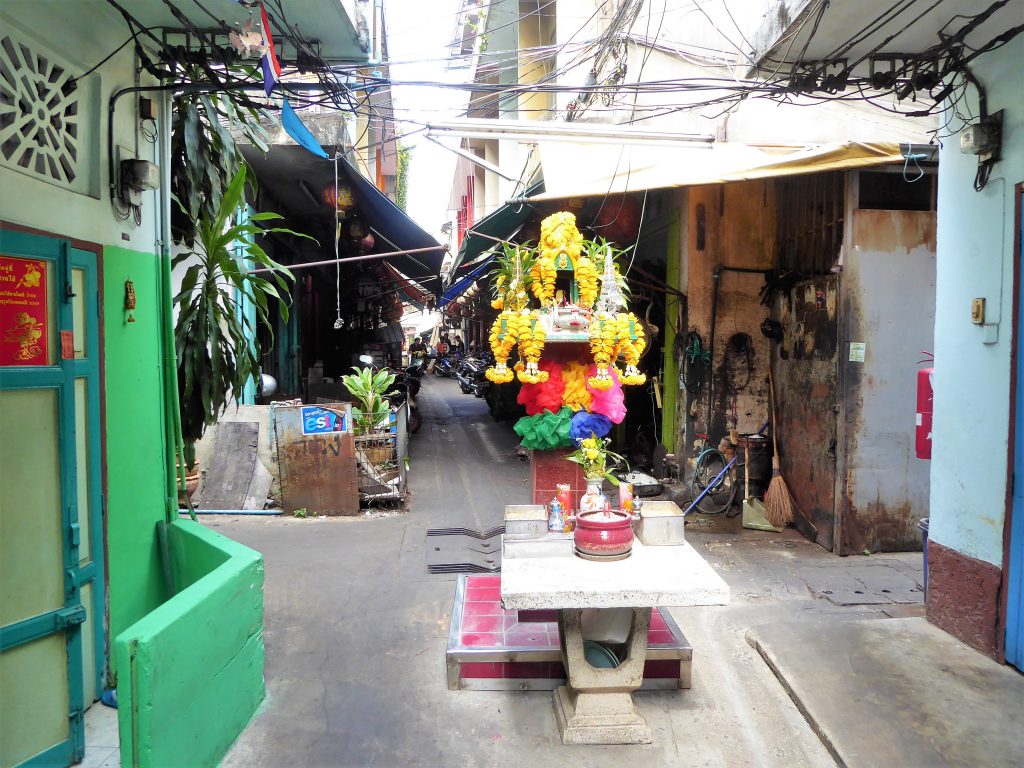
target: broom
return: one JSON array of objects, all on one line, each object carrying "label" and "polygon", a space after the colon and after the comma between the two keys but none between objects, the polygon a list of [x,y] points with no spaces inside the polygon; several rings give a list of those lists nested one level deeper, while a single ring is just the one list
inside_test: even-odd
[{"label": "broom", "polygon": [[780,472],[779,453],[777,443],[777,421],[773,377],[770,361],[768,371],[770,391],[772,422],[773,455],[772,462],[772,478],[764,496],[765,516],[769,523],[778,528],[783,528],[794,520],[794,503],[790,492]]}]

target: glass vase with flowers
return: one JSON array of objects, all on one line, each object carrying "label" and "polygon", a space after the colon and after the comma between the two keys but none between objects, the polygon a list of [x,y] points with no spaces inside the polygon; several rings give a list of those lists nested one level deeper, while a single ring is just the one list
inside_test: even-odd
[{"label": "glass vase with flowers", "polygon": [[607,479],[614,485],[618,485],[619,481],[611,471],[612,467],[619,462],[625,463],[623,457],[609,450],[610,439],[597,437],[592,432],[591,437],[577,440],[578,448],[566,457],[568,461],[578,464],[582,467],[587,489],[580,502],[580,512],[606,510],[610,509],[610,503],[603,493],[602,488],[603,481]]}]

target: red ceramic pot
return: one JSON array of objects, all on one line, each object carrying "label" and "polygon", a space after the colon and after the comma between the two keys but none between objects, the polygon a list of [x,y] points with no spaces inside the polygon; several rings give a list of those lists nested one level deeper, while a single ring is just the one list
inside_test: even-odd
[{"label": "red ceramic pot", "polygon": [[577,550],[584,554],[603,556],[623,555],[631,551],[633,539],[632,519],[630,515],[617,510],[606,512],[600,511],[577,513],[574,540]]}]

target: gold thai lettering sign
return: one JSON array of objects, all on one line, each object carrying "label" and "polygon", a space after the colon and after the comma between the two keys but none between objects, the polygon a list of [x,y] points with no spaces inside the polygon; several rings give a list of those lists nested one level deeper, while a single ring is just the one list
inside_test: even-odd
[{"label": "gold thai lettering sign", "polygon": [[0,255],[0,366],[33,366],[46,365],[48,360],[47,276],[47,261]]}]

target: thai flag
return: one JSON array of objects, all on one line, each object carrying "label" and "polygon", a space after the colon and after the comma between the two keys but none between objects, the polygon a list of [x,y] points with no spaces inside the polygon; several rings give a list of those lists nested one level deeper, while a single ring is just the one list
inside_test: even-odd
[{"label": "thai flag", "polygon": [[269,96],[274,87],[281,78],[282,70],[275,53],[268,17],[262,1],[260,5],[263,34],[266,51],[261,59],[260,63],[263,74],[265,93]]}]

